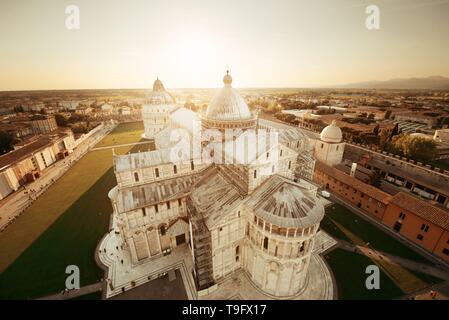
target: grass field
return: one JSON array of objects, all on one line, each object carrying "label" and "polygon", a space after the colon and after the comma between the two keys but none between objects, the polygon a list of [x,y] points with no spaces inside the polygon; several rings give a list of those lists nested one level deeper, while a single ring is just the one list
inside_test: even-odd
[{"label": "grass field", "polygon": [[408,247],[395,238],[371,223],[363,219],[346,208],[338,204],[334,204],[326,209],[326,214],[321,224],[321,228],[336,238],[349,242],[353,242],[332,222],[332,220],[349,230],[358,237],[362,239],[365,243],[369,242],[371,247],[377,250],[401,257],[419,262],[431,264],[425,257],[424,257]]},{"label": "grass field", "polygon": [[[112,209],[107,193],[116,183],[112,167],[112,155],[110,150],[91,151],[78,162],[43,195],[12,225],[0,235],[0,270],[4,270],[0,275],[0,299],[21,299],[34,298],[61,291],[64,287],[66,275],[65,270],[66,266],[72,264],[77,265],[80,269],[82,286],[95,282],[101,277],[101,270],[94,262],[94,253],[97,243],[106,232],[108,227],[110,213]],[[116,149],[116,153],[123,154],[131,150],[130,146]],[[132,151],[142,150],[143,146],[135,146]]]},{"label": "grass field", "polygon": [[142,121],[137,122],[123,123],[119,125],[109,134],[96,145],[96,147],[103,147],[115,145],[126,144],[135,142],[139,142],[142,139],[141,136],[144,132],[143,123]]},{"label": "grass field", "polygon": [[381,299],[392,299],[401,297],[403,294],[402,290],[380,269],[380,290],[368,290],[365,285],[365,281],[368,276],[365,272],[368,265],[374,265],[375,263],[368,257],[355,253],[347,251],[343,249],[338,248],[325,255],[325,258],[331,268],[337,283],[338,298],[343,300],[352,299],[362,300]]},{"label": "grass field", "polygon": [[[324,256],[331,269],[337,283],[338,299],[344,300],[349,299],[394,299],[399,298],[407,293],[402,290],[384,271],[382,267],[379,268],[380,272],[380,290],[368,290],[365,285],[365,281],[368,276],[365,272],[367,265],[380,265],[376,262],[366,256],[339,248],[336,248]],[[437,284],[444,280],[427,274],[406,269],[409,272],[427,285]]]}]

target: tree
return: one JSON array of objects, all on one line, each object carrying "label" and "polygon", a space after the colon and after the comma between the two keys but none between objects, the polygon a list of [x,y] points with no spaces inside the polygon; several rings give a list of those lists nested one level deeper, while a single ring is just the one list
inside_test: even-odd
[{"label": "tree", "polygon": [[401,135],[396,137],[393,141],[393,145],[395,149],[399,151],[404,156],[418,161],[422,161],[426,162],[431,161],[436,159],[438,155],[437,147],[436,143],[432,140],[426,138],[420,137],[415,137],[408,135]]},{"label": "tree", "polygon": [[396,123],[392,131],[391,130],[390,140],[395,136],[399,134],[400,132],[399,126],[398,123]]},{"label": "tree", "polygon": [[55,119],[58,126],[62,127],[66,127],[68,125],[68,121],[64,115],[60,114],[55,114]]},{"label": "tree", "polygon": [[379,147],[383,150],[390,139],[390,134],[387,130],[383,130],[380,132],[379,139]]},{"label": "tree", "polygon": [[12,150],[13,149],[14,137],[9,133],[4,131],[0,131],[0,154],[4,154]]},{"label": "tree", "polygon": [[369,183],[373,186],[377,188],[381,188],[380,187],[382,183],[382,176],[379,170],[374,170],[376,171],[373,171],[369,178]]}]

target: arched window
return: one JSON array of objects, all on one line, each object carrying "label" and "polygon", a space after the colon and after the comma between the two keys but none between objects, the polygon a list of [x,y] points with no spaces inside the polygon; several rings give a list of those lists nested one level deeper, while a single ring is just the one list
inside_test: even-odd
[{"label": "arched window", "polygon": [[135,182],[139,182],[139,176],[137,172],[135,172],[134,175]]},{"label": "arched window", "polygon": [[257,177],[257,170],[254,170],[254,179],[258,178]]},{"label": "arched window", "polygon": [[288,168],[289,169],[291,169],[291,161],[289,161]]},{"label": "arched window", "polygon": [[235,254],[238,255],[239,255],[239,246],[236,246],[235,250]]},{"label": "arched window", "polygon": [[156,178],[159,178],[159,169],[157,168],[155,168],[155,174]]},{"label": "arched window", "polygon": [[191,170],[194,170],[194,163],[195,162],[191,161]]},{"label": "arched window", "polygon": [[175,164],[173,167],[174,174],[177,174],[177,167]]},{"label": "arched window", "polygon": [[264,249],[268,249],[268,237],[265,237],[263,243],[263,245]]},{"label": "arched window", "polygon": [[165,225],[161,225],[163,226],[160,226],[160,232],[161,236],[164,236],[166,233]]}]

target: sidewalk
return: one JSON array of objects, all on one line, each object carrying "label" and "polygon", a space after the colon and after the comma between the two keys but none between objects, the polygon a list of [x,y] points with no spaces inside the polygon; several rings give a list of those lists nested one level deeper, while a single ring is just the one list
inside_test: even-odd
[{"label": "sidewalk", "polygon": [[408,269],[428,274],[432,276],[440,278],[445,280],[449,280],[449,273],[439,268],[425,264],[413,261],[400,257],[366,247],[356,245],[340,240],[339,246],[343,249],[353,252],[362,254],[375,259],[396,263]]},{"label": "sidewalk", "polygon": [[82,287],[80,289],[76,290],[71,290],[67,292],[64,293],[64,291],[60,293],[44,297],[37,299],[38,300],[65,300],[74,298],[88,294],[100,291],[102,291],[102,284],[103,283],[100,282]]}]

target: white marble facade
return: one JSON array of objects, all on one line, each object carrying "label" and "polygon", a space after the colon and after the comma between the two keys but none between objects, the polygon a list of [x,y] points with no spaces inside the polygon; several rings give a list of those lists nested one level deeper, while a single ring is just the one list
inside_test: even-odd
[{"label": "white marble facade", "polygon": [[[267,120],[257,119],[235,89],[231,89],[232,79],[228,73],[224,79],[224,87],[213,100],[212,108],[203,115],[198,115],[181,107],[176,107],[158,78],[154,85],[152,105],[167,114],[163,121],[155,120],[153,113],[144,108],[145,136],[155,138],[156,150],[125,155],[114,156],[114,167],[118,185],[108,193],[113,205],[113,223],[117,228],[120,248],[129,253],[131,274],[133,267],[151,263],[182,244],[187,243],[190,249],[196,287],[198,291],[205,290],[237,270],[243,270],[258,288],[270,295],[282,297],[294,296],[303,289],[318,227],[325,211],[316,194],[316,187],[310,182],[314,166],[313,153],[304,134],[298,128]],[[172,163],[170,156],[171,145],[168,138],[171,130],[182,127],[191,135],[193,128],[187,120],[204,121],[199,127],[203,129],[214,128],[239,127],[240,116],[242,121],[239,129],[268,129],[278,132],[279,144],[270,144],[264,152],[258,152],[246,163],[224,164],[204,161],[196,156],[181,163]],[[239,143],[237,139],[232,142],[234,147]]]}]

